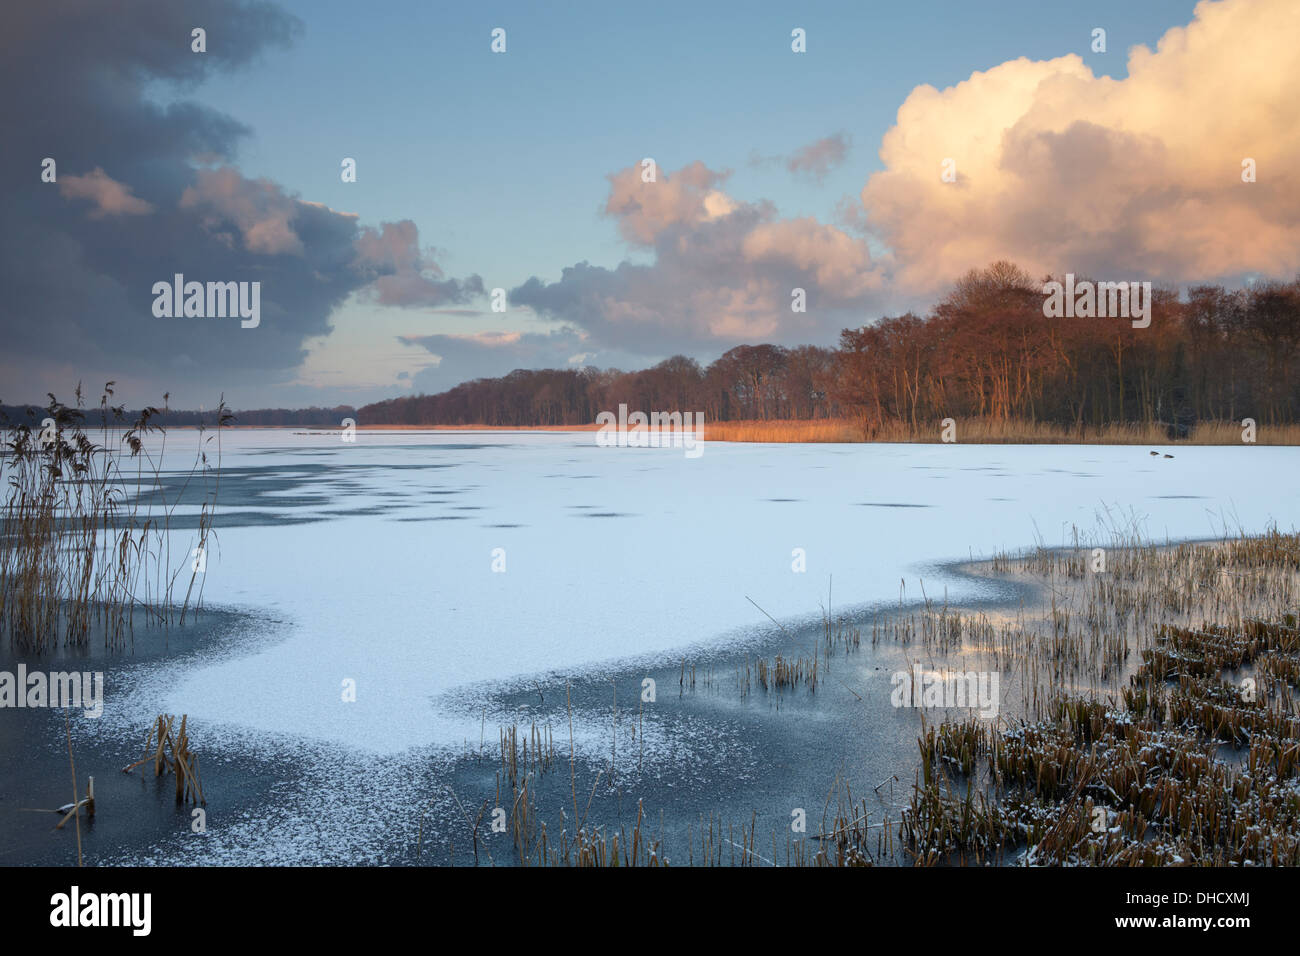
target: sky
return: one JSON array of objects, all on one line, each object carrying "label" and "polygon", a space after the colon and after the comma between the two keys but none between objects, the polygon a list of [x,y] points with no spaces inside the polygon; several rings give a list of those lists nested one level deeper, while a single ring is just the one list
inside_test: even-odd
[{"label": "sky", "polygon": [[[220,393],[234,408],[350,404],[427,391],[521,367],[643,367],[680,352],[707,362],[738,343],[833,344],[841,329],[932,304],[965,271],[1008,257],[1030,271],[1181,284],[1294,276],[1300,268],[1300,141],[1293,94],[1300,85],[1300,5],[1288,0],[1049,3],[661,3],[648,8],[602,3],[202,2],[55,0],[9,5],[1,38],[4,227],[0,234],[0,402],[32,401],[111,378],[127,404],[155,402],[168,391],[172,407],[212,406]],[[260,282],[261,310],[256,328],[224,316],[156,316],[154,285],[179,273],[188,281]],[[340,175],[344,158],[356,160],[355,182]],[[206,30],[204,51],[193,50],[193,28]],[[803,289],[806,311],[792,309],[793,289]],[[1242,182],[1245,159],[1254,159],[1255,181]],[[505,52],[491,49],[496,28],[504,30]]]}]

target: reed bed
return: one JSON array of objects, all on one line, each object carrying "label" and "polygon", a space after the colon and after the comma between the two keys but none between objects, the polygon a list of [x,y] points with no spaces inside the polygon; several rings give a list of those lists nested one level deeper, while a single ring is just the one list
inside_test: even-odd
[{"label": "reed bed", "polygon": [[[233,419],[222,401],[217,408],[213,435],[200,426],[194,462],[171,498],[161,473],[167,433],[153,421],[160,410],[149,406],[128,422],[124,406],[112,404],[112,382],[105,385],[97,409],[98,427],[89,426],[80,384],[73,405],[65,405],[51,394],[38,430],[25,423],[7,423],[0,455],[0,478],[7,492],[0,515],[0,625],[15,648],[41,652],[59,643],[84,647],[93,629],[102,629],[107,646],[122,646],[132,633],[137,611],[151,623],[169,625],[201,604],[203,581],[198,559],[215,540],[212,523],[220,482],[220,433]],[[201,501],[196,533],[182,555],[173,556],[171,526],[178,505],[193,483],[200,486]]]},{"label": "reed bed", "polygon": [[833,656],[840,650],[846,655],[860,649],[862,636],[860,628],[844,620],[832,620],[828,612],[823,610],[822,641],[810,645],[809,654],[797,654],[792,657],[777,654],[770,662],[765,658],[747,659],[736,670],[736,685],[742,697],[747,696],[755,685],[767,693],[804,687],[812,694],[831,672]]},{"label": "reed bed", "polygon": [[[958,443],[991,444],[1106,444],[1164,446],[1173,445],[1242,445],[1243,426],[1238,422],[1202,422],[1192,427],[1187,437],[1175,438],[1167,425],[1159,423],[1123,423],[1081,427],[1017,420],[997,420],[982,418],[955,418],[955,439]],[[735,442],[934,443],[942,441],[943,424],[939,421],[915,423],[893,420],[879,424],[862,422],[852,419],[832,418],[811,420],[725,421],[706,423],[703,436],[706,440]],[[1256,445],[1300,445],[1300,424],[1257,426]]]},{"label": "reed bed", "polygon": [[813,693],[831,671],[831,659],[840,651],[847,655],[860,649],[862,636],[861,629],[848,620],[833,618],[830,610],[824,607],[822,611],[822,638],[803,648],[809,653],[797,654],[793,657],[777,654],[770,663],[765,657],[753,660],[747,657],[737,668],[734,676],[736,687],[742,697],[748,696],[756,685],[767,694],[802,687]]},{"label": "reed bed", "polygon": [[868,636],[872,646],[892,643],[932,655],[961,654],[966,667],[1002,672],[1022,692],[1029,715],[1039,718],[1062,687],[1117,696],[1162,626],[1198,626],[1204,622],[1240,628],[1253,618],[1277,619],[1293,609],[1300,594],[1300,538],[1271,528],[1259,536],[1236,535],[1211,542],[1159,545],[1145,542],[1124,531],[1106,540],[1104,570],[1094,570],[1096,558],[1090,542],[1060,549],[1036,548],[1019,555],[998,555],[970,566],[975,572],[1033,583],[1045,597],[1041,606],[1028,605],[992,614],[965,612],[928,600],[920,610],[878,615],[871,623]]},{"label": "reed bed", "polygon": [[[955,722],[929,729],[920,742],[923,768],[899,832],[918,863],[1003,860],[1013,849],[1024,863],[1064,865],[1300,865],[1300,724],[1294,675],[1300,662],[1300,632],[1293,614],[1274,621],[1250,620],[1237,627],[1162,627],[1122,696],[1122,704],[1062,695],[1053,699],[1049,718],[996,732],[980,721]],[[1259,686],[1224,677],[1263,661],[1282,661]]]},{"label": "reed bed", "polygon": [[849,443],[863,440],[861,432],[851,421],[840,419],[819,419],[815,420],[783,420],[763,421],[753,420],[705,422],[702,437],[707,441],[742,442],[766,442],[777,443],[800,442]]}]

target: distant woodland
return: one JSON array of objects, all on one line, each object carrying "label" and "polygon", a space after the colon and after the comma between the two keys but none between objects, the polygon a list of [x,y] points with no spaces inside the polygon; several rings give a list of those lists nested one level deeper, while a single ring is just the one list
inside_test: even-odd
[{"label": "distant woodland", "polygon": [[1216,285],[1196,286],[1180,297],[1176,290],[1154,289],[1149,328],[1134,328],[1126,318],[1045,318],[1043,286],[1014,265],[1000,262],[968,273],[928,315],[904,314],[842,332],[837,348],[740,345],[706,366],[680,355],[635,373],[599,369],[517,370],[504,377],[469,381],[441,394],[398,398],[358,408],[358,424],[530,426],[592,423],[601,410],[700,411],[711,421],[846,418],[858,421],[866,438],[890,423],[918,425],[947,417],[1036,422],[1072,427],[1128,423],[1165,426],[1174,434],[1184,434],[1200,421],[1234,421],[1248,416],[1265,425],[1300,421],[1300,279],[1290,283],[1267,282],[1232,291]]},{"label": "distant woodland", "polygon": [[[233,424],[237,426],[290,426],[338,428],[343,418],[357,416],[357,410],[350,406],[338,406],[333,408],[314,407],[303,409],[261,409],[236,412]],[[160,406],[150,417],[151,424],[165,426],[196,426],[201,423],[211,427],[216,424],[216,412],[176,410]],[[48,412],[45,406],[9,405],[0,404],[0,424],[25,424],[35,429]],[[140,410],[123,410],[120,417],[110,414],[105,416],[109,424],[133,424],[140,416]],[[84,410],[84,423],[91,428],[101,425],[101,412],[96,403]],[[68,401],[71,396],[57,393],[57,399]]]}]

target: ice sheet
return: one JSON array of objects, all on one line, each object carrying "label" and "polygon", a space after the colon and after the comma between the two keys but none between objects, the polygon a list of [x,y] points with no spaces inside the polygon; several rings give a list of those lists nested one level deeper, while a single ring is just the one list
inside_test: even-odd
[{"label": "ice sheet", "polygon": [[[835,607],[898,600],[902,578],[908,599],[918,598],[921,577],[929,597],[960,600],[967,585],[941,578],[934,563],[1035,544],[1070,544],[1075,526],[1086,534],[1135,521],[1146,536],[1157,540],[1214,536],[1226,527],[1259,532],[1271,520],[1290,530],[1300,514],[1295,478],[1300,449],[1257,446],[1165,448],[1084,446],[745,444],[709,443],[698,459],[677,448],[603,448],[591,432],[361,433],[351,445],[332,435],[235,430],[224,435],[225,508],[260,481],[296,483],[257,500],[261,508],[282,497],[299,523],[223,527],[219,508],[220,549],[209,555],[204,594],[208,603],[271,611],[283,624],[268,628],[262,649],[167,674],[113,708],[125,718],[148,720],[158,706],[204,723],[269,734],[300,736],[380,753],[478,738],[480,714],[461,706],[468,686],[584,669],[762,633],[771,623],[747,598],[780,621],[819,615],[833,574]],[[344,679],[356,681],[356,703],[341,701]],[[791,570],[797,547],[805,553],[806,572]],[[504,549],[505,573],[492,571],[496,548]]]}]

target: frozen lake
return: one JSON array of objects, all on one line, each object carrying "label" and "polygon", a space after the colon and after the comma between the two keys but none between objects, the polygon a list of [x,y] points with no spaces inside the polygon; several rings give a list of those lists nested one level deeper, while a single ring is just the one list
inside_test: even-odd
[{"label": "frozen lake", "polygon": [[[226,432],[217,547],[207,561],[205,602],[267,614],[276,621],[253,650],[178,665],[163,664],[109,709],[135,726],[161,711],[188,714],[207,728],[298,737],[379,754],[480,739],[482,714],[474,707],[475,688],[530,685],[530,678],[670,659],[675,651],[734,643],[769,633],[773,626],[747,597],[783,623],[819,617],[833,575],[835,609],[898,601],[903,578],[908,601],[922,596],[960,601],[977,585],[945,579],[935,564],[1036,544],[1062,545],[1111,527],[1137,527],[1149,540],[1196,538],[1298,524],[1300,493],[1294,480],[1300,449],[1273,447],[1179,447],[1172,458],[1152,457],[1148,447],[945,445],[709,444],[697,459],[678,449],[597,447],[594,432],[362,432],[351,445],[333,435],[264,431]],[[342,703],[343,681],[356,681],[356,703]],[[176,431],[168,442],[184,448],[188,434]],[[795,570],[801,548],[806,571]]]}]

